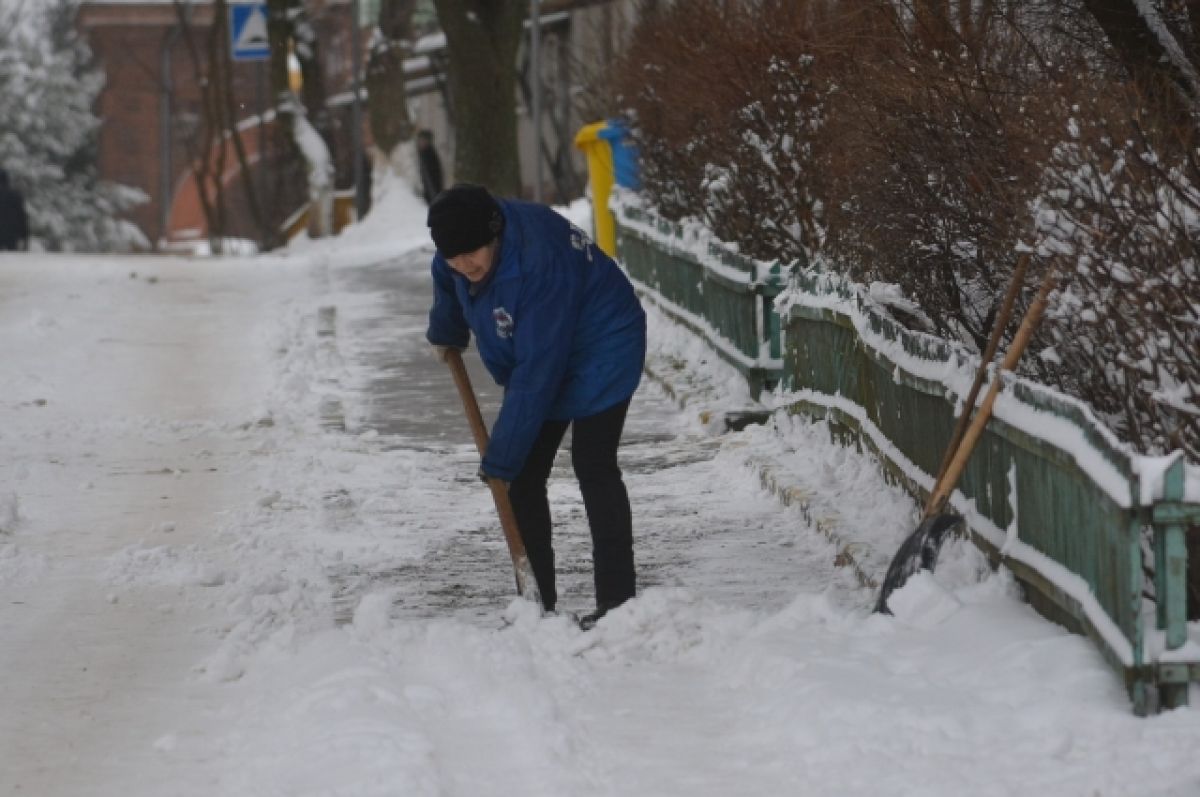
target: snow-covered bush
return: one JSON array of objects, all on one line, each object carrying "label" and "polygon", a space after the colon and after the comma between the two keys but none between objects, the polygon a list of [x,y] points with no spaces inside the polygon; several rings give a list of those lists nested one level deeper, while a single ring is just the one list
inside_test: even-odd
[{"label": "snow-covered bush", "polygon": [[920,300],[940,333],[982,348],[1011,270],[1044,155],[1042,108],[1054,105],[1039,98],[1067,68],[1043,64],[1031,71],[1035,44],[1006,18],[961,30],[900,13],[892,1],[702,2],[674,5],[643,18],[616,79],[643,151],[645,192],[666,217],[699,217],[721,238],[762,259],[821,259],[863,281],[895,283]]},{"label": "snow-covered bush", "polygon": [[918,17],[912,21],[897,20],[877,37],[875,49],[842,76],[842,92],[829,120],[830,133],[841,145],[829,163],[827,258],[861,282],[893,282],[920,301],[941,335],[983,349],[1017,256],[1014,249],[1028,220],[1023,211],[1035,189],[1046,150],[1043,131],[1055,84],[1066,70],[1036,60],[1033,43],[1014,29],[1011,19],[990,20],[990,24],[953,26]]},{"label": "snow-covered bush", "polygon": [[1122,435],[1146,451],[1161,453],[1182,447],[1193,460],[1200,460],[1200,149],[1192,141],[1150,132],[1131,120],[1138,98],[1125,95],[1125,114],[1102,107],[1121,101],[1118,93],[1075,108],[1077,115],[1069,120],[1044,175],[1043,190],[1030,205],[1034,221],[1033,247],[1042,258],[1056,263],[1068,280],[1048,323],[1054,355],[1043,359],[1045,376],[1072,394],[1085,396]]},{"label": "snow-covered bush", "polygon": [[[1053,267],[1066,275],[1056,307],[1021,369],[1093,404],[1127,440],[1147,453],[1181,447],[1200,460],[1200,335],[1196,244],[1200,221],[1200,162],[1194,119],[1147,112],[1147,86],[1084,3],[1050,0],[1003,3],[942,4],[899,0],[699,0],[662,6],[642,19],[615,81],[643,152],[644,193],[664,216],[699,218],[719,236],[757,258],[790,260],[807,255],[864,283],[892,283],[917,302],[936,332],[982,351],[1019,254],[1030,247],[1037,255],[1029,281]],[[1037,288],[1030,283],[1018,307],[1019,313]],[[1145,118],[1155,119],[1153,135],[1142,130]]]},{"label": "snow-covered bush", "polygon": [[91,110],[104,79],[90,64],[90,53],[73,26],[79,0],[52,0],[46,4],[0,0],[0,139],[0,167],[8,172],[12,185],[25,194],[32,237],[46,249],[96,251],[149,246],[135,225],[118,217],[125,210],[146,200],[141,191],[99,180],[96,167],[96,141],[100,121]]},{"label": "snow-covered bush", "polygon": [[661,213],[671,218],[695,217],[704,221],[720,238],[738,244],[747,255],[791,259],[813,254],[822,246],[821,163],[828,145],[822,125],[838,65],[855,59],[864,20],[848,19],[826,2],[796,0],[743,3],[699,0],[662,7],[644,17],[635,31],[623,63],[615,70],[615,84],[644,155],[643,184]]}]

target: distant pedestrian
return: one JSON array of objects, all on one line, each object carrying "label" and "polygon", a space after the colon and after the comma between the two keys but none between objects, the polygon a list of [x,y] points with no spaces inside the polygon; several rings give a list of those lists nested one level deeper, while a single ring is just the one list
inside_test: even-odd
[{"label": "distant pedestrian", "polygon": [[7,171],[0,169],[0,251],[14,251],[27,249],[29,233],[24,197],[18,190],[10,187]]},{"label": "distant pedestrian", "polygon": [[440,158],[434,145],[432,132],[426,129],[419,131],[416,138],[419,169],[422,183],[423,197],[429,205],[433,200],[443,189],[443,173]]},{"label": "distant pedestrian", "polygon": [[373,163],[371,158],[364,150],[360,158],[360,166],[362,173],[362,180],[356,187],[355,200],[359,218],[365,217],[369,212],[372,204],[372,195]]}]

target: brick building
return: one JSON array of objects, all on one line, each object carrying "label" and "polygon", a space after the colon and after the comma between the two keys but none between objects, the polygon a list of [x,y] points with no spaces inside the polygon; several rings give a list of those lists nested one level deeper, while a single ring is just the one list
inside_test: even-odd
[{"label": "brick building", "polygon": [[[201,129],[201,93],[196,56],[203,62],[213,21],[214,4],[208,0],[84,0],[77,20],[106,79],[95,113],[104,121],[99,134],[99,170],[102,178],[141,189],[151,200],[128,214],[152,243],[176,242],[205,237],[204,220],[190,166],[197,150],[197,131]],[[287,216],[305,201],[299,165],[284,163],[269,113],[263,116],[270,94],[266,62],[235,62],[233,70],[233,91],[243,141],[272,224]],[[313,21],[322,42],[327,87],[331,93],[348,88],[351,74],[350,0],[325,0],[311,4]],[[229,235],[254,239],[258,237],[247,212],[235,160],[229,154],[221,177],[228,202]]]},{"label": "brick building", "polygon": [[[206,227],[191,170],[200,120],[201,92],[188,38],[203,54],[215,11],[213,0],[83,0],[78,21],[107,80],[96,110],[103,121],[99,143],[99,168],[102,178],[142,189],[151,200],[128,214],[151,242],[172,244],[205,239]],[[583,160],[572,144],[576,129],[595,118],[581,118],[576,99],[582,86],[603,84],[603,78],[638,12],[636,0],[544,0],[541,26],[543,117],[542,123],[543,185],[546,200],[564,201],[577,197],[584,188]],[[241,136],[272,224],[278,225],[307,201],[301,164],[285,161],[270,118],[259,123],[270,94],[265,61],[234,64],[234,91],[242,124]],[[351,107],[352,38],[352,0],[307,0],[306,5],[321,44],[338,189],[353,186]],[[455,134],[447,109],[445,38],[437,34],[423,38],[406,68],[409,111],[416,126],[433,130],[451,181],[453,176]],[[533,195],[537,153],[529,103],[531,90],[530,47],[522,47],[518,106],[520,159],[525,196]],[[258,239],[239,184],[240,172],[230,155],[222,173],[229,205],[227,235]],[[364,20],[377,14],[376,0],[359,0]],[[180,7],[189,9],[186,26],[181,24]],[[230,6],[251,0],[226,0]]]}]

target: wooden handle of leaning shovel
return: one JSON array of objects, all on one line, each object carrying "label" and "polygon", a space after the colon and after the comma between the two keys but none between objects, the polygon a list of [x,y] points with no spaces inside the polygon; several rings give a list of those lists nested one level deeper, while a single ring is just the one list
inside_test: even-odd
[{"label": "wooden handle of leaning shovel", "polygon": [[[501,525],[512,560],[517,583],[518,594],[540,604],[540,595],[505,485],[501,480],[489,478],[487,482],[492,494]],[[481,457],[486,453],[489,437],[470,379],[459,351],[451,348],[446,351],[446,361],[449,366],[467,416],[477,448]]]},{"label": "wooden handle of leaning shovel", "polygon": [[979,410],[967,428],[953,458],[931,496],[926,508],[925,517],[932,517],[943,510],[954,487],[962,473],[991,415],[995,402],[1004,382],[1003,373],[1015,368],[1042,318],[1050,293],[1057,283],[1053,276],[1047,276],[1025,314],[1021,324]]},{"label": "wooden handle of leaning shovel", "polygon": [[1016,300],[1024,281],[1030,259],[1029,254],[1024,254],[1018,260],[1014,268],[1005,297],[993,321],[993,327],[969,391],[963,402],[962,410],[937,472],[934,485],[925,509],[925,516],[929,517],[933,502],[933,498],[942,482],[968,427],[977,399],[990,364],[994,358],[1011,319]]}]

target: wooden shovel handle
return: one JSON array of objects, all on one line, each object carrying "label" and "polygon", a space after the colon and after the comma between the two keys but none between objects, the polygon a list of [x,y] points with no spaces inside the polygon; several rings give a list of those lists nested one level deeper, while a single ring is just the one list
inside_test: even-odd
[{"label": "wooden shovel handle", "polygon": [[478,451],[481,457],[485,455],[489,441],[489,435],[468,374],[460,352],[456,349],[448,348],[445,355],[445,360],[450,368],[452,376],[464,407]]},{"label": "wooden shovel handle", "polygon": [[1018,260],[1014,268],[1006,294],[994,320],[989,340],[983,353],[971,387],[962,405],[962,411],[938,469],[934,488],[926,507],[927,517],[932,503],[933,496],[944,479],[950,463],[962,440],[971,419],[975,404],[991,363],[995,356],[1004,333],[1008,326],[1031,259],[1028,254],[1023,254]]},{"label": "wooden shovel handle", "polygon": [[[507,486],[500,479],[488,478],[487,483],[491,491],[516,574],[518,593],[524,596],[537,596],[538,590],[530,568],[525,548],[508,494]],[[479,454],[484,457],[488,446],[489,436],[471,382],[460,352],[456,349],[451,348],[446,351],[445,359],[450,369],[465,410]]]},{"label": "wooden shovel handle", "polygon": [[944,475],[931,496],[926,508],[925,517],[931,517],[943,510],[990,417],[997,397],[1004,383],[1003,373],[1015,368],[1041,320],[1048,301],[1049,294],[1058,283],[1052,274],[1048,274],[1027,311],[1017,332],[978,412],[969,425]]}]

